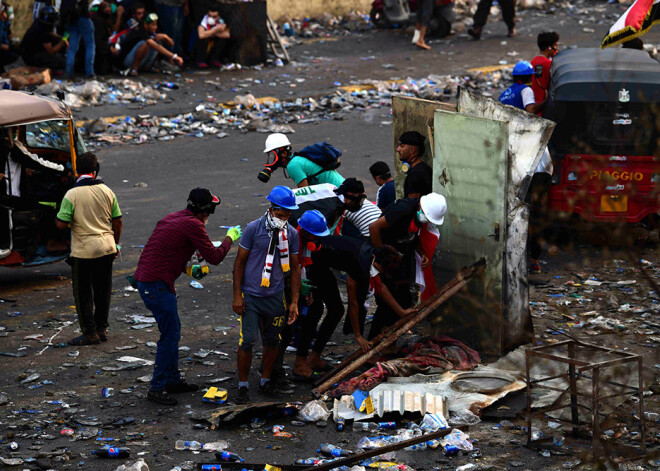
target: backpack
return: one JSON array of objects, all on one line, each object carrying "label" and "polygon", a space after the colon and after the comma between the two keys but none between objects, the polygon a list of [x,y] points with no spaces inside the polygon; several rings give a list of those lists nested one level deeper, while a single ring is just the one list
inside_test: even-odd
[{"label": "backpack", "polygon": [[340,158],[342,154],[340,150],[325,141],[308,146],[295,153],[296,156],[304,157],[322,167],[321,171],[308,177],[310,179],[314,178],[324,172],[337,169],[341,165]]}]

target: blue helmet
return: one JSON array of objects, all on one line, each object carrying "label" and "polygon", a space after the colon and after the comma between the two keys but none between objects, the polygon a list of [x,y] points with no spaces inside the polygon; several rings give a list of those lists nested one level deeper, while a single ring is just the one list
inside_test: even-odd
[{"label": "blue helmet", "polygon": [[299,218],[298,222],[301,228],[315,236],[320,237],[324,237],[330,235],[330,231],[328,228],[326,219],[320,211],[316,210],[308,210]]},{"label": "blue helmet", "polygon": [[512,74],[514,76],[526,76],[534,74],[534,69],[529,61],[520,61],[514,66]]},{"label": "blue helmet", "polygon": [[266,199],[271,202],[275,206],[290,210],[298,209],[295,199],[295,195],[291,189],[285,186],[278,185],[272,189]]}]

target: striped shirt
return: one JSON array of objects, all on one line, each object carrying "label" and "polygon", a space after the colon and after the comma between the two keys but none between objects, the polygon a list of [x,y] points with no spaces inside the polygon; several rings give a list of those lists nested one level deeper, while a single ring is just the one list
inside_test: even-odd
[{"label": "striped shirt", "polygon": [[370,237],[369,226],[379,218],[381,217],[382,213],[381,209],[369,200],[365,200],[361,208],[357,211],[353,212],[345,211],[344,216],[346,220],[355,226],[363,237]]}]

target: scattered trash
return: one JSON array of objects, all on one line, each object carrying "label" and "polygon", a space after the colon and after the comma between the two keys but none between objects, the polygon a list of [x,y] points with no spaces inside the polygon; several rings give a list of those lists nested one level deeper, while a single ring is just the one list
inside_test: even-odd
[{"label": "scattered trash", "polygon": [[309,422],[316,422],[320,420],[326,421],[331,414],[326,405],[324,401],[318,400],[314,400],[307,403],[302,409],[299,414],[302,420]]}]

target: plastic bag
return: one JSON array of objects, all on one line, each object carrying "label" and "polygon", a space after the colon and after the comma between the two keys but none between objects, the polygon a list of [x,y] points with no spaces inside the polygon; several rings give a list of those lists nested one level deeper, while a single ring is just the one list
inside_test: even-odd
[{"label": "plastic bag", "polygon": [[455,426],[466,425],[474,425],[480,422],[482,420],[470,411],[466,409],[459,412],[451,415],[449,419],[449,425]]},{"label": "plastic bag", "polygon": [[320,400],[314,400],[307,403],[300,412],[299,415],[305,422],[315,422],[321,420],[327,420],[331,413],[324,402]]},{"label": "plastic bag", "polygon": [[420,425],[420,429],[427,433],[434,432],[439,430],[448,428],[448,423],[445,417],[441,414],[431,414],[427,413],[424,417]]},{"label": "plastic bag", "polygon": [[143,459],[139,458],[135,463],[131,464],[123,464],[118,467],[113,471],[150,471],[148,466]]},{"label": "plastic bag", "polygon": [[453,429],[450,434],[445,437],[441,442],[443,447],[445,447],[448,445],[452,445],[464,451],[470,451],[474,448],[472,443],[468,441],[469,435],[465,434],[465,433],[458,429]]}]

